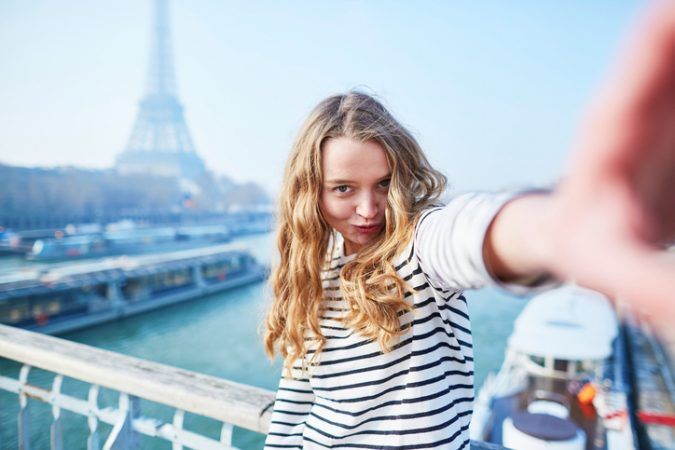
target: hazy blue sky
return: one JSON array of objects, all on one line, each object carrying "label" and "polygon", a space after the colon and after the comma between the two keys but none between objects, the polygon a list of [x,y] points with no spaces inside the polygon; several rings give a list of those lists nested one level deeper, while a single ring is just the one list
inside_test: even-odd
[{"label": "hazy blue sky", "polygon": [[[273,192],[280,180],[283,165],[296,129],[312,106],[325,96],[357,86],[376,93],[415,134],[432,160],[458,189],[488,188],[550,181],[559,174],[584,107],[602,79],[639,7],[639,1],[365,1],[255,1],[174,0],[171,4],[171,20],[178,89],[197,150],[211,170],[242,180],[257,180]],[[83,1],[53,0],[0,0],[0,162],[15,165],[109,167],[126,144],[145,85],[153,4],[150,0]]]}]

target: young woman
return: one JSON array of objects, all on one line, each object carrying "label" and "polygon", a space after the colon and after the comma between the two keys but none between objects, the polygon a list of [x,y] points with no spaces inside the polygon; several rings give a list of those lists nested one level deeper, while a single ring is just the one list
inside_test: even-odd
[{"label": "young woman", "polygon": [[675,7],[664,2],[647,20],[622,65],[590,117],[569,175],[553,193],[467,194],[454,197],[444,206],[437,204],[445,186],[445,177],[431,167],[413,137],[373,97],[356,92],[331,97],[319,103],[302,127],[287,163],[279,211],[278,247],[281,259],[272,275],[274,301],[267,319],[265,346],[271,356],[278,350],[284,359],[285,375],[281,378],[265,448],[467,448],[473,396],[473,359],[470,326],[463,290],[497,283],[518,291],[544,286],[555,279],[571,279],[611,295],[617,293],[656,313],[673,314],[675,271],[658,247],[673,236],[675,221],[672,206],[675,186]]}]

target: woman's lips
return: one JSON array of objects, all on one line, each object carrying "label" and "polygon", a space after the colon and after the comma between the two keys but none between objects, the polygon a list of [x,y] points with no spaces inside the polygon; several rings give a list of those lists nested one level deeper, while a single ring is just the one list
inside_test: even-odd
[{"label": "woman's lips", "polygon": [[373,234],[377,232],[378,232],[381,227],[381,224],[373,224],[375,225],[362,226],[356,225],[352,225],[356,230],[358,232],[364,234]]}]

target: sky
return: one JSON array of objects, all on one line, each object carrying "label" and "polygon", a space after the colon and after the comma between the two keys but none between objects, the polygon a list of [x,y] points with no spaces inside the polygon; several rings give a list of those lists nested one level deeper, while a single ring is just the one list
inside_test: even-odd
[{"label": "sky", "polygon": [[[241,181],[257,181],[273,194],[280,184],[284,163],[300,124],[314,105],[328,95],[356,88],[377,95],[401,122],[413,132],[434,165],[447,175],[454,189],[486,189],[549,184],[561,176],[584,111],[606,75],[639,10],[639,1],[423,1],[280,1],[172,0],[170,4],[172,44],[178,93],[195,146],[210,171]],[[86,1],[82,0],[0,0],[0,163],[36,167],[71,166],[107,169],[125,147],[146,85],[153,7],[151,0]]]}]

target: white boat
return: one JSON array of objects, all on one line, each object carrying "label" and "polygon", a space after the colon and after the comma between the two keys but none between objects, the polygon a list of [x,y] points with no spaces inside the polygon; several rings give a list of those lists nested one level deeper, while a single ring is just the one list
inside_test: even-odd
[{"label": "white boat", "polygon": [[71,262],[47,266],[42,269],[32,269],[0,274],[0,323],[50,334],[58,334],[134,315],[180,302],[201,298],[212,293],[224,291],[263,280],[267,275],[267,268],[259,263],[239,244],[223,244],[218,246],[139,256],[110,258],[89,262]]},{"label": "white boat", "polygon": [[498,373],[489,375],[476,398],[470,431],[471,439],[499,444],[507,448],[533,450],[619,450],[635,448],[634,433],[628,414],[627,394],[623,359],[617,350],[619,323],[611,303],[603,296],[595,292],[572,286],[567,286],[535,296],[516,320],[513,333],[508,340],[504,363]]}]

